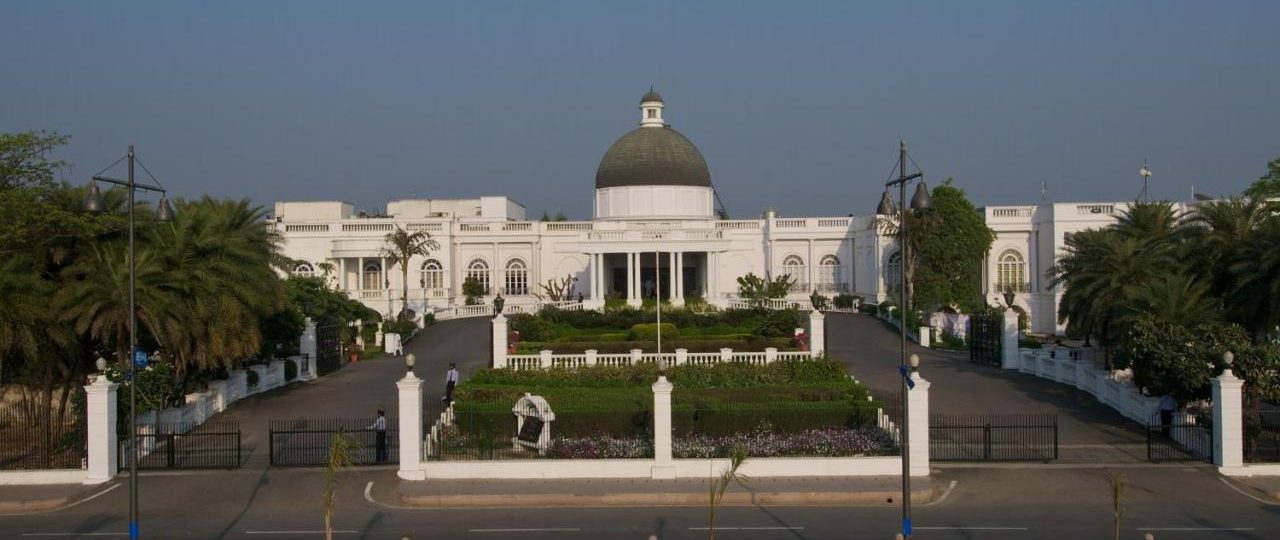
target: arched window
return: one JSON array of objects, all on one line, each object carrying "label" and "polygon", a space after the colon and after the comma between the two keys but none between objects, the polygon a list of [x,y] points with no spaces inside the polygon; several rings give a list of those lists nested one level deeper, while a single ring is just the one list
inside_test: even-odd
[{"label": "arched window", "polygon": [[479,282],[486,294],[489,294],[491,282],[490,279],[490,270],[488,265],[483,259],[474,259],[468,264],[467,273],[467,278],[473,278]]},{"label": "arched window", "polygon": [[902,273],[902,257],[900,251],[890,255],[887,261],[885,274],[886,288],[891,291],[898,291],[901,289]]},{"label": "arched window", "polygon": [[788,255],[783,261],[780,273],[791,277],[794,283],[791,289],[794,292],[803,292],[809,289],[807,270],[804,260],[799,255]]},{"label": "arched window", "polygon": [[1013,249],[1009,249],[1002,252],[997,259],[997,269],[996,292],[1002,292],[1011,290],[1015,292],[1028,292],[1029,286],[1026,280],[1026,268],[1025,261],[1021,253]]},{"label": "arched window", "polygon": [[835,292],[845,290],[842,278],[842,266],[839,258],[833,254],[829,254],[824,256],[820,259],[817,280],[818,278],[818,290],[822,292]]},{"label": "arched window", "polygon": [[369,290],[384,289],[384,283],[382,277],[382,271],[380,263],[376,262],[367,262],[363,269],[363,278],[362,276],[363,289]]},{"label": "arched window", "polygon": [[315,273],[314,267],[310,263],[304,262],[300,263],[294,268],[293,275],[300,277],[313,277]]},{"label": "arched window", "polygon": [[504,277],[505,293],[509,295],[528,295],[528,273],[526,265],[521,259],[512,259],[506,265]]},{"label": "arched window", "polygon": [[442,264],[437,260],[433,259],[429,259],[421,265],[422,277],[422,284],[425,289],[440,289],[444,288],[444,272]]}]

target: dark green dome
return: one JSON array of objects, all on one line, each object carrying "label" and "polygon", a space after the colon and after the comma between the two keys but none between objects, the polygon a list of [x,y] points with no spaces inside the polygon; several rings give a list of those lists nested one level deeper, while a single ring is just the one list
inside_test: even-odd
[{"label": "dark green dome", "polygon": [[705,160],[695,145],[676,130],[664,127],[639,127],[624,135],[609,148],[601,160],[596,177],[596,188],[665,185],[710,187],[710,174]]},{"label": "dark green dome", "polygon": [[641,99],[641,103],[648,102],[662,102],[663,100],[661,96],[651,88]]}]

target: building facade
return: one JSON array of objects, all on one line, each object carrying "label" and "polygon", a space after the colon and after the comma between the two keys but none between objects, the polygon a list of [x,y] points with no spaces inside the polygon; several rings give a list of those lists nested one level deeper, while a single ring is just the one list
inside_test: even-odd
[{"label": "building facade", "polygon": [[[409,308],[418,312],[463,304],[462,281],[473,276],[486,289],[486,302],[499,293],[513,302],[536,300],[549,280],[573,279],[573,298],[581,296],[588,307],[600,306],[611,296],[638,306],[645,297],[660,296],[678,305],[695,296],[723,306],[737,297],[738,277],[790,275],[795,281],[789,298],[805,301],[814,289],[825,295],[849,293],[877,302],[890,297],[902,268],[895,240],[880,233],[876,222],[889,216],[782,217],[768,210],[758,219],[718,219],[709,168],[692,141],[666,124],[663,99],[652,90],[640,100],[641,125],[621,137],[607,150],[596,172],[593,220],[560,222],[526,220],[524,206],[505,196],[457,200],[404,200],[388,203],[384,216],[359,216],[350,204],[333,201],[276,203],[272,224],[285,238],[284,255],[299,261],[294,274],[324,276],[334,286],[387,316],[401,311],[402,272],[380,255],[386,235],[397,228],[428,232],[440,248],[409,263]],[[1063,249],[1066,233],[1109,225],[1124,203],[1054,204],[981,208],[997,237],[984,266],[984,284],[991,304],[1002,304],[1002,291],[1015,290],[1015,304],[1028,313],[1033,332],[1059,333],[1056,306],[1061,293],[1045,275]]]}]

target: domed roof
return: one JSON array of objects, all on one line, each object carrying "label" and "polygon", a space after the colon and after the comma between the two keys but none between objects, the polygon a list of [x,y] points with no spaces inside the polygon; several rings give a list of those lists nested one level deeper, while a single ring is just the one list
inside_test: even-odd
[{"label": "domed roof", "polygon": [[641,103],[650,102],[662,102],[663,100],[661,96],[651,87],[647,93],[643,97],[642,95]]},{"label": "domed roof", "polygon": [[704,157],[692,142],[675,130],[665,126],[642,126],[631,131],[616,141],[607,151],[601,161],[596,174],[596,189],[629,186],[673,185],[682,186],[710,187],[710,173]]}]

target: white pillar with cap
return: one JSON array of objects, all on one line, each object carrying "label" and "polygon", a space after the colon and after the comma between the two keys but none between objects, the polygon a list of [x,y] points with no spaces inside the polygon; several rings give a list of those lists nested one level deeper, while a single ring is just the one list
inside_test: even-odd
[{"label": "white pillar with cap", "polygon": [[425,480],[425,474],[422,464],[422,452],[423,436],[422,432],[423,380],[418,378],[413,371],[416,361],[415,355],[411,353],[405,357],[406,371],[404,378],[397,382],[399,413],[398,437],[400,466],[397,475],[404,480]]}]

